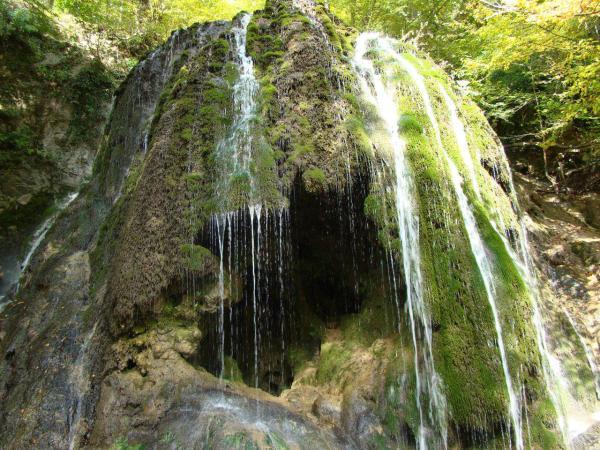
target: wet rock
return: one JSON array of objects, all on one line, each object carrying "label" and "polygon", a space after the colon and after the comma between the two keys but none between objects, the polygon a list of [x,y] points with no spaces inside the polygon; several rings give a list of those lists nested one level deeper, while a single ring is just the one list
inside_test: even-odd
[{"label": "wet rock", "polygon": [[576,437],[571,443],[573,450],[600,450],[600,423],[596,425],[591,427],[583,433]]},{"label": "wet rock", "polygon": [[[315,448],[332,449],[353,448],[350,444],[341,441],[332,433],[318,428],[301,416],[292,413],[280,400],[263,392],[247,388],[239,384],[224,383],[201,369],[197,369],[190,365],[175,348],[177,344],[169,340],[159,343],[151,337],[149,345],[155,347],[161,344],[160,356],[143,349],[141,355],[132,355],[138,363],[137,368],[113,371],[103,382],[95,426],[90,439],[90,447],[95,448],[108,448],[119,439],[138,444],[143,444],[150,449],[164,448],[165,443],[184,448],[230,449],[242,445],[257,445],[261,448],[277,444],[292,448]],[[144,365],[145,371],[138,370]]]},{"label": "wet rock", "polygon": [[20,205],[24,206],[28,204],[31,200],[33,197],[34,196],[30,193],[18,197],[17,201]]},{"label": "wet rock", "polygon": [[345,390],[341,407],[341,418],[342,428],[358,442],[362,448],[370,448],[370,443],[374,435],[382,434],[383,429],[379,417],[375,414],[376,408],[376,403],[363,397],[362,393],[355,388]]},{"label": "wet rock", "polygon": [[312,412],[312,407],[320,395],[321,397],[321,393],[317,387],[305,385],[297,385],[292,387],[292,389],[287,390],[282,393],[281,398],[287,402],[294,411],[304,413]]},{"label": "wet rock", "polygon": [[321,420],[332,424],[339,425],[341,421],[341,406],[339,400],[335,397],[323,395],[319,395],[313,403],[312,410],[313,414]]}]

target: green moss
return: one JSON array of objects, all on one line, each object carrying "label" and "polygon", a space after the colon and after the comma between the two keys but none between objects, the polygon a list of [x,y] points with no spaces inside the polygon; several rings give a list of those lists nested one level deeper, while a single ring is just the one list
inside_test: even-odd
[{"label": "green moss", "polygon": [[298,346],[293,346],[287,349],[287,360],[290,364],[292,368],[294,374],[300,373],[307,363],[312,360],[313,355],[304,347]]},{"label": "green moss", "polygon": [[408,133],[412,132],[420,134],[423,133],[423,127],[420,122],[418,118],[413,114],[409,113],[402,113],[399,119],[398,125],[400,132],[404,133]]},{"label": "green moss", "polygon": [[229,87],[225,85],[217,85],[203,91],[203,99],[207,104],[220,105],[224,104],[229,102],[231,94]]},{"label": "green moss", "polygon": [[316,374],[316,380],[318,384],[332,383],[336,383],[344,365],[350,361],[352,354],[351,350],[339,343],[327,342],[321,345],[320,355],[318,368]]},{"label": "green moss", "polygon": [[96,245],[90,254],[91,275],[90,284],[90,295],[93,297],[98,288],[106,281],[111,258],[114,254],[118,242],[117,237],[124,224],[125,220],[126,203],[128,198],[127,194],[120,198],[113,206],[108,215],[102,223],[99,230]]},{"label": "green moss", "polygon": [[370,157],[373,155],[372,144],[369,137],[365,127],[364,123],[361,118],[353,115],[349,115],[344,124],[357,148],[363,153]]},{"label": "green moss", "polygon": [[403,348],[388,364],[385,373],[384,395],[378,403],[378,414],[381,419],[383,428],[380,438],[387,443],[387,448],[396,447],[399,442],[403,442],[405,438],[403,434],[407,426],[412,432],[413,436],[417,435],[420,423],[419,413],[414,393],[416,388],[416,381],[413,363],[413,357],[407,349]]},{"label": "green moss", "polygon": [[293,24],[298,23],[302,24],[311,25],[310,19],[304,15],[299,13],[295,13],[291,14],[284,14],[278,17],[280,26],[284,27],[288,27]]},{"label": "green moss", "polygon": [[383,210],[384,206],[382,199],[379,195],[372,193],[365,198],[364,205],[364,209],[365,215],[376,223],[380,222],[384,218],[384,214]]},{"label": "green moss", "polygon": [[264,117],[269,117],[275,113],[274,111],[277,107],[276,97],[277,95],[277,88],[267,79],[261,80],[260,103],[260,108],[261,112]]},{"label": "green moss", "polygon": [[223,378],[229,381],[240,383],[243,383],[243,375],[235,359],[229,356],[226,356],[224,362],[224,369]]},{"label": "green moss", "polygon": [[384,284],[378,274],[371,273],[365,276],[360,288],[360,295],[363,300],[360,311],[355,314],[349,314],[344,316],[341,321],[341,328],[343,337],[345,343],[354,344],[367,348],[373,344],[375,340],[389,337],[396,334],[398,330],[396,319],[396,312],[395,307],[390,304],[389,293],[383,288]]},{"label": "green moss", "polygon": [[[218,60],[222,60],[226,58],[230,48],[230,44],[228,40],[222,38],[214,41],[211,48],[214,53],[214,58]],[[219,68],[223,68],[223,64],[217,63]]]},{"label": "green moss", "polygon": [[[415,203],[418,207],[422,272],[427,282],[425,288],[426,299],[434,330],[434,355],[436,368],[443,381],[450,414],[455,425],[463,429],[489,430],[506,420],[507,395],[497,347],[486,342],[496,342],[494,322],[476,261],[470,251],[469,241],[449,178],[448,168],[435,141],[433,132],[419,96],[414,95],[415,90],[409,78],[400,71],[386,81],[396,88],[398,105],[403,105],[398,126],[406,145],[406,155],[414,177],[416,190]],[[530,313],[526,288],[502,241],[491,225],[486,210],[474,200],[477,221],[484,241],[490,252],[496,277],[498,281],[497,296],[513,378],[522,378],[534,398],[544,398],[543,389],[535,375],[520,376],[516,371],[523,367],[533,368],[538,357],[533,333],[529,323]],[[387,220],[395,217],[394,199],[386,193],[385,186],[393,185],[394,181],[383,172],[380,186],[374,183],[364,205],[365,213],[377,224],[379,241],[392,250],[400,265],[401,253],[396,225]],[[447,135],[443,101],[433,92],[432,99],[434,110],[440,117],[442,136],[447,149],[454,151],[452,137]],[[393,68],[394,62],[382,59],[377,51],[368,56],[380,65]],[[390,158],[383,138],[378,142],[382,159]],[[426,77],[439,76],[435,68],[430,67],[423,71]],[[367,118],[368,123],[377,131],[377,119]],[[535,370],[525,369],[526,373],[534,374]],[[386,166],[393,166],[393,162],[388,160]]]},{"label": "green moss", "polygon": [[226,435],[223,439],[222,444],[226,445],[228,449],[237,450],[260,450],[261,447],[259,445],[253,438],[250,434],[243,431],[241,431],[231,435]]},{"label": "green moss", "polygon": [[205,270],[215,256],[211,252],[204,247],[192,244],[183,244],[181,247],[181,252],[184,259],[184,265],[187,269],[200,272]]},{"label": "green moss", "polygon": [[318,192],[322,190],[326,184],[326,176],[322,169],[318,168],[310,168],[312,169],[305,170],[302,176],[303,181],[306,189],[310,192]]},{"label": "green moss", "polygon": [[112,446],[111,445],[111,450],[144,450],[145,446],[141,444],[130,444],[128,440],[127,439],[122,437],[123,438],[118,438]]},{"label": "green moss", "polygon": [[193,136],[193,132],[191,128],[185,128],[181,133],[181,138],[186,141],[191,141]]},{"label": "green moss", "polygon": [[331,43],[334,47],[340,51],[344,51],[344,46],[340,35],[336,26],[330,17],[328,11],[323,5],[319,5],[316,9],[319,20],[326,30],[329,37]]},{"label": "green moss", "polygon": [[560,434],[556,424],[556,413],[550,399],[536,401],[531,407],[529,414],[529,433],[531,436],[530,445],[538,445],[540,449],[547,450],[563,449],[565,448],[560,438]]}]

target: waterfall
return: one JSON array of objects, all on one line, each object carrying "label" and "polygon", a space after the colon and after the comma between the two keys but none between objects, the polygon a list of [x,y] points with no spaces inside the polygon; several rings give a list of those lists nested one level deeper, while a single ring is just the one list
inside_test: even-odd
[{"label": "waterfall", "polygon": [[[423,78],[416,68],[406,58],[394,51],[389,41],[386,41],[386,49],[409,75],[419,92],[424,103],[426,112],[434,132],[436,143],[442,152],[449,169],[452,185],[456,195],[458,203],[473,255],[476,260],[485,288],[486,294],[493,316],[494,322],[509,401],[509,414],[512,424],[516,449],[524,449],[524,444],[522,430],[521,405],[513,384],[505,348],[502,327],[496,302],[496,294],[493,271],[486,249],[478,229],[471,207],[462,187],[463,181],[456,166],[448,154],[447,150],[442,141],[439,126],[434,112],[429,94]],[[457,136],[458,145],[463,145],[461,136]],[[461,153],[465,153],[464,149]]]},{"label": "waterfall", "polygon": [[[524,216],[520,208],[508,161],[502,147],[500,149],[500,156],[502,167],[508,174],[509,194],[514,208],[520,216],[518,223],[519,228],[516,245],[518,251],[514,250],[504,231],[506,228],[503,223],[498,224],[490,220],[497,234],[501,238],[505,248],[515,266],[526,283],[532,307],[532,314],[531,321],[535,329],[536,341],[541,360],[540,361],[547,392],[555,410],[563,442],[566,448],[571,448],[571,440],[584,430],[576,417],[579,413],[579,406],[572,406],[577,403],[569,393],[569,382],[563,373],[561,361],[554,355],[550,349],[546,327],[540,306],[542,302],[541,293],[530,248]],[[593,360],[587,360],[593,373],[594,371]],[[498,169],[494,168],[494,178],[498,173]],[[568,320],[572,320],[565,309]],[[501,218],[497,210],[496,215]],[[585,344],[581,342],[585,351]],[[600,389],[600,385],[596,388]]]},{"label": "waterfall", "polygon": [[[240,19],[239,25],[233,28],[233,45],[234,61],[238,67],[239,77],[233,87],[233,102],[234,114],[232,123],[225,138],[220,140],[217,145],[216,154],[220,164],[221,178],[218,188],[224,188],[223,192],[217,189],[217,197],[226,194],[233,177],[238,176],[246,176],[250,179],[252,189],[256,187],[254,182],[250,165],[252,158],[253,141],[252,124],[257,112],[257,106],[256,97],[260,87],[259,83],[254,74],[254,67],[252,58],[246,53],[247,29],[252,16],[245,13]],[[222,200],[227,201],[226,195]]]},{"label": "waterfall", "polygon": [[[491,222],[498,236],[502,238],[504,246],[511,258],[514,265],[519,271],[526,283],[532,306],[532,321],[536,334],[536,340],[541,359],[541,365],[549,397],[557,414],[558,422],[564,443],[569,449],[571,440],[585,429],[578,418],[579,413],[574,411],[572,404],[576,403],[569,393],[570,382],[565,379],[561,365],[561,361],[552,354],[548,345],[548,339],[540,307],[540,291],[529,247],[525,225],[523,216],[519,221],[519,230],[517,243],[519,252],[515,252],[504,231],[506,227],[502,222],[498,224]],[[477,198],[481,200],[480,190],[474,170],[475,166],[468,148],[464,127],[458,116],[457,108],[452,99],[442,84],[438,82],[438,86],[450,114],[452,128],[460,151],[460,156],[469,176]],[[593,374],[597,378],[597,369],[588,349],[580,335],[574,322],[568,312],[564,309],[564,313],[571,324],[585,353],[587,362]],[[520,210],[507,159],[502,149],[500,149],[500,158],[505,170],[509,175],[509,180],[511,199],[516,210]],[[600,381],[596,380],[596,390],[600,397]],[[497,210],[497,216],[501,219],[501,215]]]},{"label": "waterfall", "polygon": [[[563,373],[561,361],[552,353],[548,340],[548,336],[540,304],[542,303],[541,294],[530,249],[524,218],[521,218],[519,223],[518,246],[519,253],[514,251],[505,236],[501,234],[506,249],[526,282],[528,287],[533,309],[532,322],[535,328],[538,347],[541,359],[541,365],[548,393],[557,414],[558,423],[565,446],[571,449],[571,441],[587,428],[581,423],[580,416],[582,412],[582,408],[572,396],[569,391],[570,384]],[[593,360],[588,360],[591,370],[595,374]],[[511,177],[510,186],[511,192],[516,192]],[[571,318],[565,310],[566,317],[571,322]],[[586,350],[585,344],[581,342],[585,352]],[[572,325],[578,336],[577,329]],[[508,168],[508,161],[504,162]]]},{"label": "waterfall", "polygon": [[[257,284],[257,280],[260,280],[260,261],[258,257],[260,253],[260,223],[261,205],[249,205],[251,230],[251,254],[252,276],[252,296],[253,318],[254,344],[254,365],[255,387],[259,386],[258,371],[258,367],[260,339],[258,324],[258,317],[259,313],[258,304],[258,298],[260,294],[260,288]],[[257,229],[255,236],[255,228],[254,223],[256,217]]]},{"label": "waterfall", "polygon": [[[441,387],[440,379],[435,370],[432,349],[432,337],[431,322],[424,299],[421,269],[419,235],[419,216],[415,206],[415,189],[413,177],[405,156],[406,143],[400,136],[398,128],[398,106],[394,101],[394,97],[386,88],[381,77],[377,72],[372,62],[366,58],[370,43],[374,42],[383,47],[387,42],[374,33],[365,33],[360,35],[357,41],[354,59],[354,63],[363,93],[376,106],[379,117],[385,124],[385,128],[390,140],[396,180],[395,194],[397,218],[402,248],[402,260],[406,282],[406,291],[414,353],[416,385],[416,402],[419,413],[420,426],[417,438],[420,450],[432,446],[447,448],[446,402]],[[428,411],[429,420],[437,427],[433,431],[439,433],[439,442],[431,442],[428,438],[428,426],[421,397],[427,395],[431,398]],[[426,383],[422,384],[419,364],[419,353],[423,358]],[[424,351],[419,351],[418,326],[424,336],[425,346]]]},{"label": "waterfall", "polygon": [[470,152],[465,129],[462,122],[459,117],[456,105],[445,88],[442,83],[438,83],[439,88],[450,115],[450,122],[454,135],[456,139],[462,161],[466,168],[473,188],[478,199],[481,200],[481,194],[473,160]]},{"label": "waterfall", "polygon": [[[217,183],[215,195],[222,211],[212,215],[210,222],[211,234],[216,235],[219,257],[219,266],[218,285],[220,301],[219,310],[219,353],[221,366],[220,377],[224,377],[225,367],[225,263],[225,234],[229,236],[229,246],[233,246],[233,222],[238,216],[235,211],[230,210],[229,197],[232,181],[237,177],[247,177],[250,181],[251,193],[255,192],[255,184],[250,165],[252,158],[252,146],[253,142],[251,125],[257,111],[256,96],[259,89],[259,84],[254,75],[252,58],[246,54],[247,28],[252,16],[244,13],[239,20],[239,24],[232,29],[233,37],[233,56],[239,72],[239,76],[233,87],[233,121],[224,138],[217,143],[216,154],[218,159],[220,179]],[[257,285],[258,269],[258,251],[260,247],[260,204],[249,204],[247,208],[250,219],[253,296],[255,387],[258,387],[259,336],[257,322],[258,310],[257,305],[259,290]]]},{"label": "waterfall", "polygon": [[[228,294],[225,285],[227,279],[225,259],[229,260],[229,281],[233,272],[242,273],[245,269],[244,260],[248,261],[250,279],[246,280],[249,307],[252,311],[253,371],[253,386],[259,387],[259,367],[262,346],[272,346],[268,335],[262,336],[263,332],[270,333],[269,326],[263,320],[268,311],[269,280],[267,271],[270,267],[269,252],[270,221],[273,221],[273,235],[280,240],[275,249],[279,274],[280,308],[285,311],[283,294],[284,284],[283,251],[288,247],[284,242],[284,222],[287,215],[283,207],[278,211],[270,211],[268,203],[261,195],[261,179],[253,162],[260,150],[261,139],[256,127],[258,108],[257,99],[261,85],[254,75],[254,62],[246,52],[248,26],[252,18],[251,14],[243,14],[232,29],[231,48],[234,62],[238,69],[238,77],[232,87],[232,121],[223,137],[216,144],[217,179],[214,194],[218,211],[211,215],[209,229],[219,257],[218,289],[220,298],[218,328],[221,378],[225,370],[225,303],[227,295],[231,295],[231,287]],[[284,332],[284,318],[282,318],[282,336],[281,351],[285,351]],[[240,199],[238,190],[240,182],[244,184],[244,197]]]},{"label": "waterfall", "polygon": [[[558,359],[550,352],[547,334],[540,308],[540,292],[530,252],[524,221],[522,217],[519,223],[520,227],[518,238],[519,255],[513,249],[505,234],[492,222],[497,233],[502,239],[504,246],[526,283],[532,306],[532,323],[535,329],[537,346],[540,354],[542,371],[548,394],[556,412],[559,426],[564,444],[569,448],[569,426],[567,418],[568,414],[564,396],[568,394],[568,383],[564,377]],[[512,193],[516,192],[510,177],[510,188]],[[518,203],[515,195],[513,199],[518,209]],[[505,160],[507,170],[509,170],[507,161]]]},{"label": "waterfall", "polygon": [[7,293],[0,295],[0,313],[3,310],[7,303],[8,302],[4,302],[5,297],[12,292],[16,293],[19,289],[22,276],[30,265],[33,256],[54,224],[60,213],[68,207],[78,196],[78,191],[70,194],[61,201],[56,204],[56,211],[39,226],[34,233],[27,252],[22,261],[13,282],[14,284],[7,289]]},{"label": "waterfall", "polygon": [[215,216],[213,224],[216,228],[216,235],[218,240],[219,256],[219,270],[218,287],[220,300],[219,309],[219,335],[220,339],[219,346],[219,353],[221,365],[220,374],[221,379],[224,375],[225,369],[225,334],[224,330],[225,312],[225,279],[224,260],[225,234],[226,228],[230,222],[231,213],[225,213]]}]

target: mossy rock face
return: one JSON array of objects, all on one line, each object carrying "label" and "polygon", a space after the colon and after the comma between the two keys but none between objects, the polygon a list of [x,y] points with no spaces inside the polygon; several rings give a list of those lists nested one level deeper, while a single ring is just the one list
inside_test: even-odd
[{"label": "mossy rock face", "polygon": [[[499,233],[514,230],[518,221],[513,193],[502,192],[510,175],[500,146],[479,111],[466,100],[456,99],[468,133],[467,139],[480,189],[477,194],[471,184],[450,121],[450,116],[441,89],[452,92],[451,82],[425,58],[415,55],[415,50],[401,45],[398,50],[420,73],[430,98],[432,111],[438,123],[436,131],[428,115],[419,90],[409,75],[393,60],[374,50],[367,55],[379,69],[399,108],[398,131],[406,143],[405,153],[415,182],[415,200],[419,217],[420,254],[427,306],[432,320],[435,367],[442,379],[452,422],[460,429],[483,433],[508,420],[508,395],[497,344],[497,335],[493,317],[479,267],[470,250],[470,237],[467,233],[450,177],[450,169],[444,151],[458,168],[465,181],[462,186],[469,201],[492,267],[495,287],[494,295],[499,314],[512,379],[522,383],[531,397],[544,403],[547,395],[538,367],[540,357],[533,328],[531,298],[517,266]],[[393,184],[393,180],[384,181],[387,174],[383,169],[383,181],[372,185],[370,194],[365,202],[365,213],[379,225],[381,242],[393,252],[401,264],[401,248],[396,244],[395,199],[383,186]],[[382,125],[372,118],[369,125],[370,135],[386,160],[389,144],[381,135]],[[493,178],[481,164],[482,160],[492,161],[499,175]],[[545,431],[556,434],[554,419],[546,423]],[[541,432],[531,440],[537,443],[546,440]],[[530,414],[537,415],[536,407],[530,407]],[[505,227],[498,232],[498,222]]]},{"label": "mossy rock face", "polygon": [[181,248],[185,258],[184,265],[187,270],[203,273],[207,272],[212,267],[214,271],[215,258],[211,251],[199,245],[189,244],[183,244]]},{"label": "mossy rock face", "polygon": [[[248,29],[248,51],[255,59],[256,67],[261,80],[262,113],[268,140],[281,157],[277,159],[278,170],[282,175],[282,182],[289,187],[299,173],[310,188],[324,191],[342,188],[364,162],[361,152],[356,152],[357,148],[364,148],[365,141],[359,124],[348,125],[346,120],[349,116],[360,117],[359,106],[351,101],[351,95],[347,94],[355,89],[351,66],[346,56],[335,46],[330,46],[330,41],[342,42],[340,36],[348,31],[342,24],[332,22],[322,8],[313,9],[314,20],[294,7],[290,1],[269,1],[265,10],[256,12]],[[318,25],[322,18],[327,18],[329,26],[325,35]],[[307,2],[307,8],[311,8],[312,2]]]},{"label": "mossy rock face", "polygon": [[[229,87],[223,78],[229,56],[227,39],[218,38],[208,44],[184,66],[169,84],[155,114],[151,144],[139,173],[139,180],[125,199],[122,226],[113,232],[112,239],[118,237],[115,260],[109,275],[108,295],[115,306],[115,313],[121,324],[130,324],[135,311],[143,318],[149,311],[154,299],[173,282],[173,278],[182,270],[201,271],[211,268],[209,251],[187,243],[187,236],[201,230],[214,208],[210,200],[212,188],[207,178],[214,169],[211,154],[216,141],[228,123],[227,109],[231,102]],[[220,70],[215,69],[218,62]],[[152,278],[151,284],[145,282]]]},{"label": "mossy rock face", "polygon": [[[181,271],[207,274],[204,288],[198,291],[206,312],[215,312],[217,257],[206,248],[185,241],[205,231],[212,216],[223,211],[236,211],[258,199],[268,208],[288,204],[282,193],[290,190],[298,178],[307,192],[314,195],[340,195],[365,167],[385,163],[391,168],[390,154],[382,150],[389,146],[373,108],[361,97],[348,56],[350,32],[318,4],[309,18],[284,1],[271,1],[265,10],[257,12],[248,26],[247,53],[253,57],[260,88],[256,98],[258,118],[252,129],[254,159],[251,173],[233,173],[223,185],[218,183],[223,171],[215,149],[232,125],[232,91],[238,78],[226,32],[205,46],[198,56],[188,59],[166,90],[154,120],[152,146],[124,203],[118,234],[120,243],[107,294],[114,299],[116,315],[124,322],[150,314],[152,300],[165,291]],[[508,399],[499,353],[492,344],[497,337],[485,290],[453,192],[446,160],[442,158],[423,104],[406,74],[396,67],[387,72],[400,106],[398,130],[406,141],[406,153],[415,181],[426,304],[432,320],[435,365],[441,378],[453,426],[461,430],[489,431],[505,421]],[[522,380],[532,398],[543,402],[545,394],[535,369],[539,358],[529,320],[531,311],[526,287],[494,225],[497,219],[512,227],[517,222],[509,199],[501,187],[504,172],[496,181],[477,164],[477,176],[483,188],[479,199],[471,187],[465,187],[497,278],[496,294],[513,378]],[[401,244],[397,227],[392,173],[384,170],[381,176],[370,178],[363,212],[378,228],[379,243],[401,265]],[[313,381],[318,385],[339,385],[340,391],[353,372],[344,363],[364,344],[349,320],[342,342],[323,343]],[[437,82],[451,89],[444,75],[426,60],[407,54],[406,58],[424,75],[440,125],[440,138],[460,170],[464,172]],[[500,166],[503,158],[480,113],[469,106],[460,112],[475,131],[469,133],[469,143],[483,158]],[[390,429],[380,437],[389,444],[399,438],[392,431],[391,410],[398,410],[398,381],[405,375],[404,390],[415,389],[408,372],[389,377],[387,385],[390,401],[380,408],[381,419]],[[289,348],[292,364],[298,373],[311,357],[306,347]],[[398,412],[409,434],[417,432],[415,405]],[[381,71],[394,63],[373,50],[369,54]],[[306,339],[318,341],[324,333],[317,317],[313,336]],[[141,281],[149,278],[156,280],[149,286]],[[326,34],[313,22],[318,18]],[[388,360],[382,353],[375,359]]]}]

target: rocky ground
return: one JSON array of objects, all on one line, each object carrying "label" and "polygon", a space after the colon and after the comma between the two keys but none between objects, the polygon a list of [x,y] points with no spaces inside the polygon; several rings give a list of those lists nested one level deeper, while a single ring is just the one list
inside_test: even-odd
[{"label": "rocky ground", "polygon": [[515,173],[515,179],[520,196],[521,205],[528,215],[528,227],[532,237],[531,242],[545,275],[551,282],[558,300],[558,306],[566,310],[574,320],[579,332],[583,337],[595,356],[596,361],[600,361],[600,195],[596,193],[578,195],[570,194],[558,194],[551,190],[548,184],[522,174]]},{"label": "rocky ground", "polygon": [[[562,364],[563,375],[569,384],[570,397],[568,409],[570,427],[580,433],[573,442],[575,449],[600,449],[600,374],[597,369],[600,363],[600,195],[592,192],[584,194],[556,193],[547,182],[533,176],[515,172],[514,176],[521,205],[527,215],[527,226],[534,258],[541,272],[542,302],[550,346]],[[583,380],[577,389],[569,382],[573,379]],[[595,373],[590,375],[590,365]]]}]

